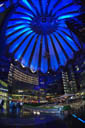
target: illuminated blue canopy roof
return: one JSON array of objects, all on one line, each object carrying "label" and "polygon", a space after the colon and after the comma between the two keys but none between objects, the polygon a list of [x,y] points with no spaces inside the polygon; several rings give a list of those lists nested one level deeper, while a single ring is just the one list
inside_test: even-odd
[{"label": "illuminated blue canopy roof", "polygon": [[9,53],[13,54],[14,55],[14,59],[20,62],[23,67],[28,67],[35,72],[38,70],[44,73],[48,72],[49,70],[56,71],[57,71],[60,66],[65,66],[69,60],[70,60],[74,58],[74,53],[78,52],[80,50],[81,46],[77,37],[68,27],[66,23],[66,20],[73,17],[80,15],[80,5],[74,3],[74,0],[20,0],[19,6],[15,9],[13,13],[10,17],[7,25],[6,36],[6,44],[8,45],[9,49]]}]

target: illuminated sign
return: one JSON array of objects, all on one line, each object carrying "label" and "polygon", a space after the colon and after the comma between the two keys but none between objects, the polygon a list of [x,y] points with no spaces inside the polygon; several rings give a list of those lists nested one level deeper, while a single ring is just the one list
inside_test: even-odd
[{"label": "illuminated sign", "polygon": [[0,84],[5,87],[8,87],[8,84],[5,82],[1,80],[0,79]]}]

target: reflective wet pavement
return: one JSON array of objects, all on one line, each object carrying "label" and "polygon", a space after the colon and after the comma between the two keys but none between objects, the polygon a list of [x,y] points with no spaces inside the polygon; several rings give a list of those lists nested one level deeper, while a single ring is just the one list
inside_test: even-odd
[{"label": "reflective wet pavement", "polygon": [[63,119],[58,118],[58,115],[50,114],[45,114],[37,115],[29,114],[29,115],[22,117],[17,116],[17,117],[12,115],[7,117],[5,116],[0,117],[0,128],[84,128],[84,126],[85,124],[73,117],[72,116],[68,116]]}]

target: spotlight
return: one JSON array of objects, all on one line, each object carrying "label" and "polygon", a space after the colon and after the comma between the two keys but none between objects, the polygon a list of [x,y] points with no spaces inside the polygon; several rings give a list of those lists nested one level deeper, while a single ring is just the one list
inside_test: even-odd
[{"label": "spotlight", "polygon": [[24,68],[26,67],[22,64],[21,63],[22,68]]}]

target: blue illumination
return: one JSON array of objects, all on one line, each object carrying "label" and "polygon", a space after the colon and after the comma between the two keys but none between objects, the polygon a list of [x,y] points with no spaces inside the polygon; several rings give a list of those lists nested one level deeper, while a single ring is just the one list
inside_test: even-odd
[{"label": "blue illumination", "polygon": [[[60,43],[64,49],[66,54],[67,54],[70,59],[73,57],[73,53],[71,49],[68,45],[66,42],[65,44],[65,42],[61,36],[60,35],[62,34],[58,35],[57,36],[57,37],[60,42]],[[57,31],[56,35],[58,33]],[[70,56],[69,54],[70,52]],[[68,49],[68,50],[67,51],[67,49]]]},{"label": "blue illumination", "polygon": [[32,1],[36,7],[39,13],[40,14],[41,14],[41,10],[40,12],[41,8],[40,10],[39,0],[32,0]]},{"label": "blue illumination", "polygon": [[75,118],[76,118],[78,117],[74,114],[71,115]]},{"label": "blue illumination", "polygon": [[43,12],[45,15],[46,10],[46,6],[47,0],[42,0],[42,2]]},{"label": "blue illumination", "polygon": [[5,10],[4,7],[0,7],[0,13],[1,13]]},{"label": "blue illumination", "polygon": [[[30,37],[29,35],[27,39],[25,39],[24,43],[20,46],[18,50],[15,54],[15,58],[18,59],[20,59],[21,55],[22,55],[24,50],[28,44],[29,40],[31,39],[32,35],[30,35]],[[23,41],[23,40],[22,39],[22,41]],[[21,49],[22,49],[22,50],[21,51]]]},{"label": "blue illumination", "polygon": [[[20,25],[22,26],[15,27],[13,31],[11,32],[15,32],[14,31],[19,29],[24,28],[27,26],[25,25]],[[29,29],[30,31],[30,28]]]},{"label": "blue illumination", "polygon": [[11,5],[10,0],[9,0],[5,2],[6,4],[5,3],[6,7],[6,8],[10,7],[10,3]]},{"label": "blue illumination", "polygon": [[[18,31],[19,29],[18,34],[20,34],[19,31],[21,32],[21,28],[23,31],[23,32],[27,30],[28,30],[29,32],[30,28],[28,28],[24,25],[25,26],[18,26],[18,28],[16,27],[12,29],[13,28],[8,29],[6,35],[7,36],[14,32],[16,32],[15,34],[16,36],[17,34],[16,35],[17,31],[17,29]],[[16,37],[15,36],[15,38],[16,38]]]},{"label": "blue illumination", "polygon": [[20,12],[24,15],[25,14],[31,17],[34,17],[32,13],[32,12],[29,11],[24,8],[20,7],[19,6],[16,10],[16,12]]},{"label": "blue illumination", "polygon": [[[25,33],[20,37],[18,37],[20,38],[16,40],[13,44],[13,46],[12,44],[9,51],[12,52],[10,53],[15,52],[13,51],[17,49],[16,48],[21,44],[21,40],[24,40],[26,37],[27,36],[31,33],[27,32]],[[34,35],[34,33],[31,34]]]},{"label": "blue illumination", "polygon": [[36,11],[32,6],[28,0],[21,0],[20,3],[21,4],[23,5],[24,4],[28,9],[34,13],[34,15],[37,15]]},{"label": "blue illumination", "polygon": [[53,39],[53,42],[55,46],[60,62],[60,65],[65,66],[65,65],[67,62],[66,58],[59,44],[53,35],[51,35]]},{"label": "blue illumination", "polygon": [[30,66],[31,69],[33,66],[34,71],[37,71],[38,69],[39,56],[40,45],[41,35],[39,38],[35,49],[34,54],[31,65]]},{"label": "blue illumination", "polygon": [[[31,32],[32,34],[32,31],[29,31],[29,28],[25,28],[23,31],[23,29],[19,31],[21,32],[17,32],[8,38],[7,37],[6,43],[9,44],[18,37],[25,32],[27,32],[28,36]],[[7,34],[7,36],[8,36],[8,35]],[[20,40],[20,42],[21,42],[21,41]]]},{"label": "blue illumination", "polygon": [[12,3],[17,3],[19,1],[17,0],[12,0]]},{"label": "blue illumination", "polygon": [[[72,3],[68,4],[67,8],[65,5],[61,6],[62,4],[60,6],[58,6],[59,7],[53,10],[53,14],[55,14],[56,16],[63,15],[63,14],[69,14],[70,12],[73,12],[75,15],[76,11],[79,11],[81,6],[80,5],[76,6],[76,5],[70,5]],[[77,14],[80,14],[77,12]],[[66,4],[66,1],[65,1]],[[61,6],[61,8],[60,7]],[[64,8],[64,9],[63,9]]]},{"label": "blue illumination", "polygon": [[18,2],[18,0],[7,0],[3,2],[0,2],[0,5],[2,4],[4,6],[0,6],[0,10],[0,13],[4,12],[7,8],[10,8],[13,4],[15,6]]},{"label": "blue illumination", "polygon": [[[33,48],[35,43],[36,37],[37,39],[37,33],[32,39],[30,44],[29,47],[27,47],[26,53],[25,53],[21,62],[22,63],[26,66],[28,66],[29,60],[32,53]],[[24,59],[25,63],[23,63],[23,61]]]},{"label": "blue illumination", "polygon": [[55,8],[54,7],[52,12],[53,14],[58,13],[58,11],[64,7],[67,8],[65,7],[74,1],[70,0],[63,0],[61,1],[57,0],[58,2],[57,6]]},{"label": "blue illumination", "polygon": [[85,123],[85,120],[83,120],[74,114],[72,114],[73,117],[77,119],[83,123]]},{"label": "blue illumination", "polygon": [[[68,14],[72,12],[75,14],[76,13],[76,11],[79,11],[80,8],[80,6],[71,5],[73,6],[67,7],[67,8],[64,8],[64,12],[63,9],[60,10],[56,13],[56,17],[59,16],[62,14],[62,15],[65,14],[65,15]],[[73,10],[74,9],[74,10]],[[74,12],[73,12],[74,11]]]},{"label": "blue illumination", "polygon": [[[32,68],[35,72],[38,70],[42,72],[42,73],[46,73],[50,70],[56,72],[60,66],[65,66],[69,60],[74,58],[74,53],[78,51],[81,47],[80,43],[76,35],[71,31],[66,23],[66,19],[70,20],[70,18],[80,15],[80,10],[81,6],[74,2],[73,1],[75,0],[19,0],[21,1],[16,0],[12,2],[10,0],[6,3],[5,1],[6,8],[10,7],[13,4],[19,3],[18,5],[11,15],[8,20],[6,34],[6,44],[8,45],[9,49],[9,53],[13,53],[15,59],[16,59],[23,65],[31,70]],[[0,11],[4,9],[4,5],[3,7]]]},{"label": "blue illumination", "polygon": [[80,48],[81,48],[81,46],[77,37],[72,31],[71,33],[74,40],[74,43],[75,41]]},{"label": "blue illumination", "polygon": [[15,16],[15,13],[12,17],[13,19],[16,18],[17,20],[17,17],[19,21],[19,18],[29,20],[27,21],[32,20],[32,15],[30,14],[25,14],[23,11],[23,15],[26,15],[22,17],[22,14],[17,14],[17,12]]},{"label": "blue illumination", "polygon": [[30,21],[33,20],[29,17],[20,17],[23,19],[30,20]]},{"label": "blue illumination", "polygon": [[71,14],[67,15],[66,15],[58,17],[58,20],[69,18],[74,17],[79,15],[78,12],[77,14],[73,14],[69,15]]},{"label": "blue illumination", "polygon": [[46,55],[46,51],[45,42],[45,37],[43,37],[42,50],[41,58],[42,56],[41,61],[41,70],[44,74],[45,73],[48,71],[48,63]]},{"label": "blue illumination", "polygon": [[80,119],[82,118],[76,118],[79,120],[83,123],[85,123],[85,120]]},{"label": "blue illumination", "polygon": [[53,8],[53,7],[56,3],[58,0],[57,1],[53,0],[51,0],[48,7],[48,13],[50,13],[50,12]]},{"label": "blue illumination", "polygon": [[16,21],[10,21],[8,25],[8,27],[11,27],[12,23],[15,28],[14,24],[15,25],[20,25],[23,24],[21,25],[25,24],[24,25],[27,24],[31,23],[26,21],[26,23],[23,22],[25,21],[20,21],[14,22]]},{"label": "blue illumination", "polygon": [[32,8],[30,4],[27,0],[22,0],[22,2],[26,4],[27,7],[28,5],[28,8],[32,10]]},{"label": "blue illumination", "polygon": [[52,70],[56,71],[58,69],[58,65],[55,53],[54,54],[54,50],[50,39],[48,35],[47,40],[48,38],[48,44],[50,56],[50,61]]},{"label": "blue illumination", "polygon": [[[68,37],[67,35],[62,32],[57,30],[57,32],[63,36],[63,37],[68,43],[75,51],[78,51],[78,48],[72,39],[73,38]],[[71,36],[71,35],[70,34],[70,36]],[[69,50],[69,52],[70,52],[70,51]]]}]

